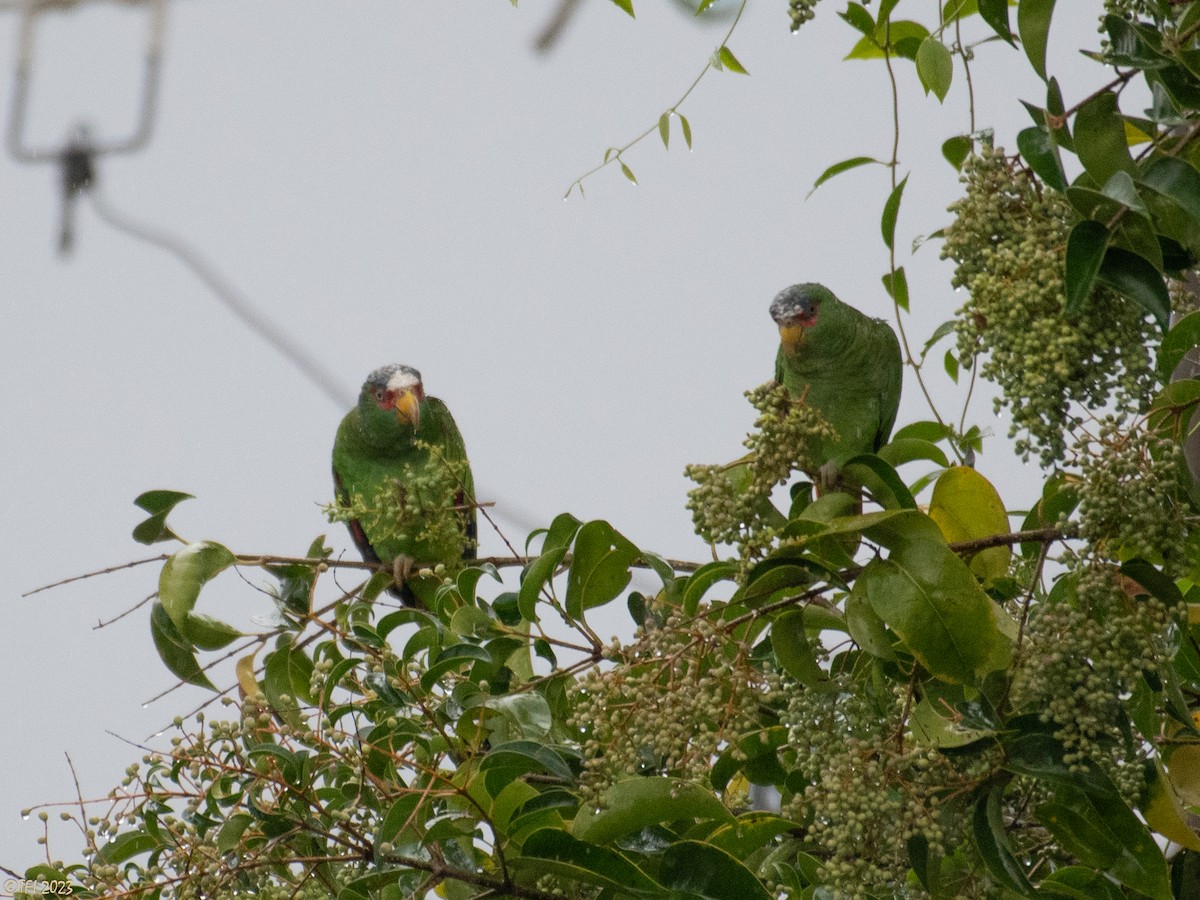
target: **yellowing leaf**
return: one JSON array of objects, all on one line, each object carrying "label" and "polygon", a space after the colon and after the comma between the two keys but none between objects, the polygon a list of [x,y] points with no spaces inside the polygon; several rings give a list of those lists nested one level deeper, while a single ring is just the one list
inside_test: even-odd
[{"label": "yellowing leaf", "polygon": [[[986,478],[973,469],[965,466],[957,466],[946,470],[936,481],[928,514],[937,524],[947,542],[952,543],[974,540],[1008,532],[1009,526],[1007,514],[997,491]],[[1006,574],[1012,550],[1008,545],[981,550],[972,557],[969,564],[972,573],[986,581]]]}]

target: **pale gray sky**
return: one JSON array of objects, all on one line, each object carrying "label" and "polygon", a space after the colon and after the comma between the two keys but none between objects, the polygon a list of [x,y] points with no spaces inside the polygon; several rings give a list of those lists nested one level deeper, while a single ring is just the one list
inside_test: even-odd
[{"label": "pale gray sky", "polygon": [[[639,545],[671,556],[705,558],[685,508],[684,464],[733,458],[753,416],[741,393],[771,376],[777,336],[765,309],[785,284],[816,279],[867,313],[892,316],[879,280],[888,265],[877,222],[889,187],[885,168],[859,169],[804,197],[823,168],[848,156],[889,154],[891,113],[883,64],[839,61],[854,41],[830,1],[798,36],[789,35],[786,0],[752,0],[730,45],[752,76],[711,72],[683,108],[695,132],[690,154],[675,124],[669,153],[653,138],[626,155],[641,184],[634,188],[612,167],[587,181],[587,199],[561,199],[569,183],[675,102],[719,42],[723,27],[696,27],[672,5],[640,0],[636,22],[605,1],[589,0],[553,54],[537,57],[530,47],[554,3],[495,0],[319,2],[311,0],[170,0],[159,114],[151,143],[142,153],[100,162],[99,188],[114,208],[186,238],[354,392],[368,371],[388,361],[414,364],[461,424],[483,499],[506,500],[544,525],[559,511],[608,519]],[[53,580],[153,554],[128,538],[141,516],[131,500],[151,487],[196,493],[171,520],[187,539],[218,539],[239,552],[301,553],[318,533],[354,553],[342,527],[325,523],[318,506],[330,498],[329,452],[340,409],[235,320],[178,260],[118,232],[81,208],[73,257],[56,257],[59,172],[0,156],[0,411],[5,476],[0,521],[6,639],[0,647],[0,718],[6,733],[0,777],[0,863],[21,868],[37,860],[36,825],[20,821],[19,808],[75,795],[64,753],[72,755],[85,797],[102,796],[141,754],[105,731],[140,742],[205,696],[189,687],[143,709],[142,703],[173,683],[151,646],[146,609],[94,632],[155,588],[156,566],[95,579],[22,599],[19,594]],[[136,116],[145,10],[98,1],[40,20],[28,132],[33,144],[56,145],[81,117],[100,135],[127,132]],[[912,167],[897,239],[914,296],[909,328],[917,346],[957,305],[935,243],[908,259],[911,239],[943,226],[959,184],[937,147],[967,127],[961,70],[944,107],[922,96],[910,64],[900,64],[903,106],[902,172]],[[1043,91],[1019,54],[994,42],[981,49],[975,71],[980,124],[994,123],[1005,147],[1027,121],[1013,94],[1040,103]],[[246,627],[270,605],[229,574],[202,596],[201,607]],[[1004,441],[992,439],[979,463],[1011,504],[1030,501],[1037,481],[1019,478]],[[1073,49],[1095,43],[1092,15],[1060,8],[1051,50],[1077,68]],[[10,103],[18,17],[0,10],[0,96]],[[952,415],[962,394],[933,363],[931,384]],[[969,419],[1004,434],[982,386]],[[899,423],[928,416],[909,375]],[[77,858],[78,840],[62,837],[54,855]],[[500,551],[498,539],[483,531],[484,552]]]}]

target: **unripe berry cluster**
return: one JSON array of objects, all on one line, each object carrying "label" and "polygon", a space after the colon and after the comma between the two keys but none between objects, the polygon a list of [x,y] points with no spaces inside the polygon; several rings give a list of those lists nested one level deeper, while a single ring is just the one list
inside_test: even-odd
[{"label": "unripe berry cluster", "polygon": [[1039,712],[1042,721],[1055,726],[1054,736],[1064,744],[1064,763],[1081,771],[1090,763],[1098,765],[1111,777],[1127,800],[1135,803],[1144,787],[1141,764],[1146,754],[1146,741],[1129,739],[1126,709],[1131,692],[1147,689],[1142,672],[1156,672],[1169,663],[1174,617],[1161,601],[1147,596],[1133,597],[1115,568],[1100,562],[1086,562],[1066,577],[1077,581],[1073,602],[1043,603],[1034,608],[1013,683],[1012,698],[1015,708]]},{"label": "unripe berry cluster", "polygon": [[1124,428],[1118,421],[1108,416],[1101,421],[1098,436],[1081,440],[1075,448],[1080,468],[1079,535],[1089,543],[1088,556],[1111,559],[1141,557],[1163,565],[1168,571],[1181,569],[1187,563],[1185,504],[1180,475],[1187,471],[1182,449],[1176,442],[1159,437],[1143,427]]},{"label": "unripe berry cluster", "polygon": [[633,643],[624,648],[616,665],[604,670],[592,669],[575,688],[570,726],[580,732],[583,757],[582,791],[589,802],[596,802],[609,785],[632,775],[667,775],[705,783],[717,752],[728,743],[760,726],[760,706],[772,699],[768,678],[750,664],[748,649],[702,615],[686,621],[678,610],[664,610],[661,618],[652,614],[637,632]]},{"label": "unripe berry cluster", "polygon": [[[376,544],[398,541],[408,544],[426,543],[436,547],[466,545],[466,516],[455,505],[469,474],[466,460],[443,460],[441,465],[416,468],[406,466],[402,477],[389,481],[373,498],[355,494],[345,503],[335,501],[323,509],[330,521],[358,520]],[[439,449],[423,441],[414,441],[416,446],[437,455]]]},{"label": "unripe berry cluster", "polygon": [[807,22],[812,20],[815,16],[815,8],[819,0],[789,0],[789,15],[791,19],[790,31],[795,32]]},{"label": "unripe berry cluster", "polygon": [[836,431],[813,406],[792,398],[784,386],[772,381],[745,393],[747,398],[760,414],[743,444],[751,451],[743,460],[725,466],[689,465],[684,474],[698,485],[689,492],[687,502],[697,533],[711,543],[737,545],[743,569],[771,548],[776,533],[759,515],[776,487],[786,482],[795,471],[815,472],[820,466],[815,454],[821,444],[836,441]]},{"label": "unripe berry cluster", "polygon": [[1154,329],[1141,309],[1104,288],[1096,289],[1076,318],[1064,316],[1065,286],[1063,270],[1066,239],[1077,217],[1062,194],[1046,189],[1015,160],[985,145],[963,165],[964,196],[949,207],[956,217],[947,230],[942,256],[956,261],[952,284],[966,288],[970,295],[957,320],[958,351],[963,360],[986,354],[980,372],[1002,389],[995,408],[1010,407],[1012,418],[1011,436],[1017,437],[1017,451],[1026,457],[1037,450],[1044,465],[1062,458],[1067,443],[1065,434],[1081,423],[1077,409],[1098,410],[1114,396],[1123,408],[1142,408],[1156,383],[1147,346]]}]

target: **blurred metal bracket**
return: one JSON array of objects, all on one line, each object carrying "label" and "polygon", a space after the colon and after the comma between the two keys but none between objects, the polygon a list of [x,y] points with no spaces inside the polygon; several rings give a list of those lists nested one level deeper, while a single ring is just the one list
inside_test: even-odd
[{"label": "blurred metal bracket", "polygon": [[[24,0],[20,8],[19,44],[14,79],[13,99],[8,119],[7,144],[12,157],[23,162],[61,161],[66,152],[78,152],[78,147],[32,148],[25,144],[24,133],[34,55],[34,34],[38,17],[48,11],[70,10],[80,5],[80,0]],[[151,136],[158,98],[167,0],[123,0],[130,5],[145,5],[149,7],[145,73],[139,119],[132,134],[122,139],[96,140],[90,138],[87,149],[92,157],[128,153],[141,149]]]}]

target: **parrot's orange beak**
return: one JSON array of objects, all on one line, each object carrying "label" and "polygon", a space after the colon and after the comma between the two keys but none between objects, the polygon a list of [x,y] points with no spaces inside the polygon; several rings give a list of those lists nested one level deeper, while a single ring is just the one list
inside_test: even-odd
[{"label": "parrot's orange beak", "polygon": [[419,426],[420,408],[420,401],[415,392],[410,390],[404,390],[396,396],[395,407],[397,418],[400,423],[409,423],[415,431]]},{"label": "parrot's orange beak", "polygon": [[803,343],[805,338],[805,329],[803,325],[795,322],[781,324],[779,327],[781,341],[784,346],[786,351],[790,353],[797,347]]}]

